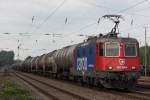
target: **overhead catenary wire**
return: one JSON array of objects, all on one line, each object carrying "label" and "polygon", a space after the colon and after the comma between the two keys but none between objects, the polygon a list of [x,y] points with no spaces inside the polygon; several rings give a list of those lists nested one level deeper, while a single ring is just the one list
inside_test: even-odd
[{"label": "overhead catenary wire", "polygon": [[[93,25],[91,22],[91,25],[89,24],[82,27],[78,30],[73,32],[74,33],[81,32],[81,31],[86,29],[98,23],[95,22],[97,21],[93,22]],[[47,15],[46,19],[47,17],[48,19],[46,20],[47,19],[43,20],[44,21],[40,24],[39,25],[36,29],[35,31],[36,31],[41,28],[44,24],[44,23],[48,22],[46,21],[52,16],[53,16],[53,14],[48,18],[48,17]],[[127,11],[128,10],[130,10],[131,8],[135,8],[133,7],[128,7],[128,9],[126,8],[127,10],[124,11],[122,13]],[[103,6],[94,5],[97,7],[101,7],[102,9]],[[136,6],[140,5],[139,4],[135,6],[136,8]],[[93,3],[92,5],[94,6]],[[63,0],[65,1],[67,0]],[[147,0],[143,0],[145,1]],[[54,15],[55,13],[56,13],[55,11]],[[89,4],[90,4],[90,3],[89,2]],[[132,4],[132,6],[133,6],[133,5]],[[106,6],[106,8],[107,8],[107,7]],[[58,9],[59,9],[59,8],[58,7]],[[109,8],[108,7],[108,9],[109,9]],[[57,10],[56,9],[56,11],[57,11]],[[71,33],[72,33],[72,32],[71,31]],[[71,35],[71,34],[70,33],[70,35]]]},{"label": "overhead catenary wire", "polygon": [[[43,21],[38,27],[37,26],[35,31],[41,28],[44,23],[54,14],[55,14],[56,11],[62,6],[63,6],[63,4],[67,1],[65,0],[56,8],[56,9],[45,18],[45,20],[43,20]],[[119,11],[119,12],[116,13],[121,13],[122,11],[122,13],[126,11],[139,5],[149,0],[145,0],[140,2],[139,2],[131,6]],[[84,2],[87,3],[93,6],[101,8],[110,9],[111,11],[111,8],[103,6],[104,5],[99,5],[89,2]],[[80,30],[86,29],[86,28],[90,27],[90,25],[86,25],[85,26],[85,27],[80,29],[78,30],[82,31]],[[96,24],[95,21],[94,23]],[[92,23],[91,25],[93,25]],[[83,0],[81,0],[81,1],[82,1]],[[115,10],[114,9],[114,11],[115,11]],[[86,26],[89,26],[87,27]]]},{"label": "overhead catenary wire", "polygon": [[[37,27],[33,27],[34,25],[33,25],[35,21],[35,16],[32,16],[32,23],[29,25],[32,26],[32,28],[29,28],[29,30],[26,33],[35,33],[37,30],[39,30],[65,3],[67,0],[64,0],[45,19],[43,19],[43,21]],[[37,39],[36,42],[37,42]],[[34,29],[33,28],[34,28]],[[32,29],[33,29],[33,30]]]},{"label": "overhead catenary wire", "polygon": [[[97,4],[91,3],[93,2],[89,2],[87,1],[83,3],[85,3],[92,6],[102,9],[102,8],[105,9],[113,11],[115,13],[124,13],[130,15],[132,14],[128,12],[126,12],[126,11],[136,7],[142,4],[147,1],[149,0],[144,0],[142,1],[141,1],[135,4],[123,9],[119,11],[116,9],[108,7],[103,5]],[[134,15],[146,17],[150,17],[150,16],[142,15],[143,14],[138,14],[134,12]],[[83,2],[83,0],[79,0],[82,2]]]},{"label": "overhead catenary wire", "polygon": [[109,7],[107,7],[103,5],[97,4],[93,4],[95,3],[90,2],[87,0],[85,2],[82,0],[77,0],[79,1],[87,4],[95,7],[99,8],[103,9],[101,8],[108,10],[115,11],[117,11]]},{"label": "overhead catenary wire", "polygon": [[141,25],[137,25],[137,26],[133,28],[133,27],[131,28],[127,28],[121,31],[124,32],[128,30],[132,30],[136,28],[140,28],[141,26],[141,28],[145,25],[146,25],[150,24],[150,22],[146,22],[148,23],[145,23]]},{"label": "overhead catenary wire", "polygon": [[[116,13],[122,13],[126,11],[136,7],[142,4],[147,1],[149,0],[144,0],[142,1],[141,1],[135,4],[123,9],[119,11],[113,9],[113,11],[116,11]],[[90,24],[84,26],[77,31],[73,32],[70,33],[76,33],[82,31],[84,29],[91,27],[92,25],[97,24],[97,23],[93,22],[94,23]],[[91,5],[96,7],[109,9],[112,10],[111,8],[99,5],[99,6],[90,2],[84,2],[90,4],[91,4]],[[98,18],[98,22],[99,23],[100,18],[99,20]],[[82,1],[83,0],[81,0],[81,1]]]},{"label": "overhead catenary wire", "polygon": [[137,6],[142,4],[148,1],[149,0],[144,0],[142,1],[141,1],[131,6],[126,8],[119,11],[118,13],[121,13],[131,9],[137,7]]},{"label": "overhead catenary wire", "polygon": [[[133,5],[118,12],[116,13],[122,13],[126,11],[139,5],[149,0],[145,0],[140,2],[139,2]],[[85,2],[87,3],[94,6],[101,8],[103,8],[107,9],[112,10],[112,8],[106,7],[102,5],[100,5],[94,4],[90,2]],[[39,26],[41,26],[49,19],[47,18],[51,16],[49,16],[42,22],[44,23],[41,23],[37,28],[37,29],[41,29],[40,28]],[[134,15],[137,15],[145,17],[150,17],[150,16],[143,15],[139,14],[135,14],[134,12]],[[62,5],[63,5],[66,0],[64,0],[58,8],[56,8],[56,10]],[[89,27],[91,27],[88,25],[85,25],[85,28],[84,29],[88,28]],[[114,8],[113,11],[115,11]],[[54,13],[50,14],[51,15]],[[82,30],[82,29],[78,29],[81,30]],[[130,14],[129,12],[128,14]],[[96,23],[95,22],[95,24],[96,24]],[[89,26],[87,27],[86,26],[87,26]]]},{"label": "overhead catenary wire", "polygon": [[43,22],[39,24],[36,28],[33,33],[41,28],[47,21],[48,20],[61,8],[65,3],[67,0],[63,0],[63,2],[61,2],[49,15],[42,21]]}]

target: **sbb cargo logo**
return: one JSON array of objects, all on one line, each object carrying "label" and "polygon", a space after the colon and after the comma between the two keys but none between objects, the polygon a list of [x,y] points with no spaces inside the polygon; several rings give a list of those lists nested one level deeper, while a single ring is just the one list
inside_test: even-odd
[{"label": "sbb cargo logo", "polygon": [[87,58],[85,57],[81,58],[77,58],[77,70],[87,70]]}]

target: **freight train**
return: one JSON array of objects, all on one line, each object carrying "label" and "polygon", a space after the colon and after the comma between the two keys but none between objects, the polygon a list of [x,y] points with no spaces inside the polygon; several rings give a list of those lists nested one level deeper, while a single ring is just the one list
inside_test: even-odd
[{"label": "freight train", "polygon": [[107,15],[104,17],[116,17],[118,21],[113,21],[116,23],[113,29],[106,35],[104,35],[100,34],[99,36],[95,37],[91,37],[87,39],[88,40],[81,43],[65,47],[48,53],[49,54],[44,54],[40,56],[34,57],[27,57],[19,67],[16,67],[16,69],[26,72],[37,73],[45,74],[50,75],[56,78],[60,78],[71,79],[75,81],[79,81],[83,84],[87,83],[90,84],[98,86],[102,86],[106,88],[128,89],[134,88],[140,75],[140,67],[139,48],[139,44],[137,40],[136,39],[127,37],[128,38],[122,38],[117,36],[116,30],[118,26],[119,21],[118,20],[119,17],[115,15]]}]

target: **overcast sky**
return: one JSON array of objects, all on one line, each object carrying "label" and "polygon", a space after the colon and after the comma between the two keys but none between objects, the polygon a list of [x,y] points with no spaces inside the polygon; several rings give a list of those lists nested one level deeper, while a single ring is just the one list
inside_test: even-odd
[{"label": "overcast sky", "polygon": [[[15,58],[17,58],[18,51],[17,46],[20,45],[20,58],[23,59],[29,55],[34,56],[40,55],[44,53],[47,53],[56,49],[69,45],[81,42],[87,37],[80,37],[79,34],[88,35],[97,35],[100,33],[104,34],[110,31],[113,26],[113,22],[106,20],[100,20],[99,25],[97,22],[99,18],[106,14],[120,14],[125,18],[121,22],[119,26],[120,36],[125,37],[130,33],[130,37],[137,38],[139,40],[141,47],[144,43],[144,26],[148,27],[147,30],[147,40],[150,46],[150,12],[149,14],[150,8],[150,0],[0,0],[0,42],[1,40],[0,46],[0,50],[13,50],[15,53]],[[52,34],[50,35],[43,35],[45,34]],[[132,20],[133,24],[130,24]],[[11,33],[9,34],[3,34],[5,33]]]}]

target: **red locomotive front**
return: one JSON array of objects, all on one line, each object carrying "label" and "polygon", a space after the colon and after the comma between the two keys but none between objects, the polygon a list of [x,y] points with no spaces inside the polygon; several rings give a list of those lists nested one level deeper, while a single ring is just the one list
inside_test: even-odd
[{"label": "red locomotive front", "polygon": [[[131,42],[126,40],[128,42],[126,42],[122,39],[121,39],[117,41],[116,40],[114,41],[98,42],[97,45],[97,60],[96,58],[97,65],[96,70],[99,71],[139,71],[140,69],[139,55],[138,48],[139,48],[138,43],[136,40],[132,41]],[[132,39],[127,39],[130,40]]]},{"label": "red locomotive front", "polygon": [[[97,41],[97,47],[96,52],[97,50],[96,59],[96,72],[103,73],[101,74],[100,75],[101,79],[108,80],[110,80],[114,82],[114,80],[125,80],[121,82],[120,85],[125,81],[130,82],[131,80],[134,85],[139,77],[140,66],[139,49],[139,45],[136,39],[130,38],[118,38],[112,39],[108,38],[110,39],[102,39]],[[122,86],[128,88],[128,85],[132,85],[127,83],[126,86]],[[110,84],[113,85],[115,84]],[[118,82],[117,84],[119,84]],[[113,87],[115,87],[114,85]],[[120,87],[122,87],[121,85]],[[101,77],[102,76],[104,77]]]}]

